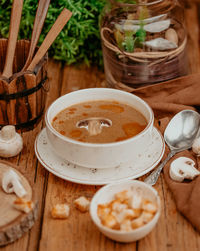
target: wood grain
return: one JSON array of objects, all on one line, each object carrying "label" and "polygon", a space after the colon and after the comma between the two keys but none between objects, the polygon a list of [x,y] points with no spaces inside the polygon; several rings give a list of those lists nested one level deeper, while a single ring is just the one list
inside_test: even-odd
[{"label": "wood grain", "polygon": [[47,13],[50,1],[51,0],[40,0],[38,4],[38,6],[34,22],[33,31],[32,30],[31,40],[28,57],[27,57],[25,65],[23,67],[22,71],[26,70],[26,69],[30,63],[34,54],[34,52],[38,42],[40,34],[42,30],[43,26]]},{"label": "wood grain", "polygon": [[13,73],[13,63],[15,52],[16,44],[17,42],[18,32],[20,24],[21,16],[23,5],[23,0],[14,0],[13,2],[11,14],[11,18],[9,32],[9,36],[7,50],[5,64],[3,72],[3,76],[7,78],[11,77]]},{"label": "wood grain", "polygon": [[[161,197],[162,211],[158,224],[150,234],[142,240],[129,244],[121,244],[110,240],[102,235],[92,223],[88,213],[83,214],[76,210],[73,205],[73,200],[82,195],[91,198],[95,192],[99,189],[99,186],[84,186],[64,181],[48,173],[38,162],[35,157],[33,144],[37,134],[44,125],[40,124],[35,130],[31,132],[23,133],[24,143],[24,148],[20,156],[10,159],[9,161],[16,163],[20,166],[21,170],[29,175],[38,197],[39,205],[39,218],[31,231],[19,240],[1,250],[6,251],[18,250],[23,251],[33,251],[38,250],[43,251],[60,250],[75,251],[79,250],[84,251],[113,251],[175,251],[200,251],[200,236],[191,226],[185,218],[178,213],[172,196],[164,180],[162,174],[155,187]],[[61,64],[50,60],[48,68],[51,87],[47,100],[47,107],[59,96],[74,90],[90,87],[97,87],[101,86],[105,76],[95,68],[87,68],[86,66],[76,67],[66,66],[62,68]],[[186,22],[189,35],[188,46],[188,55],[190,64],[190,72],[195,73],[200,71],[199,41],[198,0],[195,4],[191,0],[186,11]],[[51,206],[59,202],[66,202],[70,204],[71,210],[69,220],[53,220],[50,215]]]}]

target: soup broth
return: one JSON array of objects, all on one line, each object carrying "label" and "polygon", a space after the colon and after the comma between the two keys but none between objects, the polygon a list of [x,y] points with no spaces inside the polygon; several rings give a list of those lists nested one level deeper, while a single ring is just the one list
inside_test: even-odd
[{"label": "soup broth", "polygon": [[84,142],[93,143],[111,143],[120,141],[125,140],[134,136],[140,133],[147,126],[147,122],[145,118],[142,114],[132,107],[128,105],[114,101],[101,100],[97,101],[93,101],[76,104],[67,108],[63,110],[54,117],[52,122],[52,126],[61,134],[72,139]]}]

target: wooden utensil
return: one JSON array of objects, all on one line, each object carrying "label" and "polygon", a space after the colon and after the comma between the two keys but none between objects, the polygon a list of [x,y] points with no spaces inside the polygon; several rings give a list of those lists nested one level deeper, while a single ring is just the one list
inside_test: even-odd
[{"label": "wooden utensil", "polygon": [[35,18],[32,34],[31,38],[31,42],[30,46],[29,53],[24,66],[22,70],[22,71],[26,70],[26,69],[31,62],[34,52],[40,36],[47,13],[50,1],[51,0],[40,0],[38,6]]},{"label": "wooden utensil", "polygon": [[33,71],[35,67],[39,62],[45,54],[58,35],[61,31],[65,25],[69,20],[72,14],[70,11],[64,8],[63,10],[50,30],[44,40],[42,44],[38,50],[31,63],[28,67],[27,70]]},{"label": "wooden utensil", "polygon": [[13,0],[13,2],[11,14],[11,18],[9,32],[9,36],[7,50],[5,63],[3,73],[2,75],[7,78],[9,78],[13,73],[13,63],[15,52],[16,45],[18,34],[21,17],[22,10],[23,6],[23,0]]}]

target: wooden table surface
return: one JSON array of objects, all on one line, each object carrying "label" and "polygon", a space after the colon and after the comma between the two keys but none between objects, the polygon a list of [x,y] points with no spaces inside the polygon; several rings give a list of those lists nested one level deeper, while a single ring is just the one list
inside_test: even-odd
[{"label": "wooden table surface", "polygon": [[[80,185],[65,181],[51,174],[38,162],[34,152],[34,143],[36,136],[41,130],[44,125],[43,121],[34,131],[23,133],[24,145],[23,151],[18,157],[10,159],[9,161],[17,164],[23,172],[27,174],[30,180],[34,183],[34,187],[39,203],[39,217],[33,228],[20,239],[14,243],[2,248],[1,251],[33,251],[37,250],[44,251],[55,251],[59,250],[76,251],[109,251],[115,250],[132,251],[136,250],[161,251],[185,251],[196,251],[200,250],[200,236],[184,218],[177,212],[175,204],[171,194],[162,176],[159,178],[158,182],[155,186],[161,198],[162,208],[161,216],[157,225],[149,235],[140,241],[129,244],[121,244],[110,240],[100,233],[90,219],[89,213],[83,214],[76,210],[73,206],[73,200],[82,195],[91,198],[100,186],[92,186]],[[48,96],[47,107],[58,97],[68,92],[87,87],[101,86],[101,83],[104,79],[104,75],[95,68],[91,68],[81,67],[77,68],[68,66],[62,67],[61,64],[50,60],[48,69],[51,88]],[[200,72],[200,52],[199,39],[200,37],[198,16],[200,11],[198,1],[194,2],[186,10],[186,20],[188,31],[188,50],[190,69],[190,73],[195,73]],[[70,217],[66,220],[55,220],[51,218],[50,211],[54,204],[66,202],[71,205],[71,210]]]}]

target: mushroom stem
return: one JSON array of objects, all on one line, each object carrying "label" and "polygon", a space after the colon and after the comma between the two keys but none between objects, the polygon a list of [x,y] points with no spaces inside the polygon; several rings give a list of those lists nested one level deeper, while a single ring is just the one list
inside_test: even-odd
[{"label": "mushroom stem", "polygon": [[14,192],[18,197],[22,197],[26,195],[27,193],[23,186],[22,185],[20,181],[20,177],[12,170],[8,170],[8,171],[4,173],[2,180],[2,186],[3,190],[7,193],[12,193]]}]

